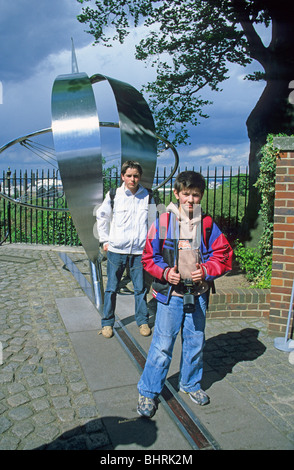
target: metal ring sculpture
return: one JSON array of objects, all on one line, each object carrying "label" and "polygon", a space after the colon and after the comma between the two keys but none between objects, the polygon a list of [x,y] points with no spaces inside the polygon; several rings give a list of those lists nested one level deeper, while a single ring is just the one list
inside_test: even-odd
[{"label": "metal ring sculpture", "polygon": [[[128,160],[137,160],[143,168],[142,183],[146,188],[152,188],[156,166],[157,152],[157,139],[161,140],[173,151],[175,158],[175,165],[170,175],[154,189],[161,187],[173,176],[178,166],[178,155],[175,148],[166,140],[156,135],[152,115],[146,102],[141,94],[134,88],[128,84],[100,74],[93,75],[90,79],[85,73],[80,73],[75,71],[75,73],[58,76],[53,84],[52,95],[52,127],[44,129],[20,138],[16,139],[0,148],[0,153],[17,143],[22,143],[31,137],[52,131],[55,150],[63,186],[69,209],[58,208],[54,209],[20,202],[2,193],[0,195],[11,202],[41,210],[49,210],[70,211],[74,223],[80,239],[90,261],[95,301],[97,308],[101,306],[103,299],[103,289],[98,240],[94,232],[96,207],[103,202],[102,159],[102,154],[100,134],[100,126],[115,127],[120,128],[121,144],[121,164]],[[92,85],[103,81],[108,81],[115,98],[119,119],[119,123],[100,123],[93,91]]]},{"label": "metal ring sculpture", "polygon": [[[173,176],[177,170],[179,163],[179,157],[176,148],[168,140],[157,134],[155,134],[155,138],[165,143],[166,149],[170,148],[174,155],[174,164],[173,168],[171,172],[162,182],[157,185],[152,187],[153,191],[157,190],[165,185]],[[36,209],[45,211],[62,212],[67,212],[70,210],[67,208],[56,208],[42,205],[42,206],[24,202],[20,200],[17,200],[0,191],[0,198],[3,198],[14,204],[32,209]],[[26,143],[29,139],[45,134],[52,132],[52,127],[39,130],[21,137],[19,137],[11,141],[0,148],[0,154],[6,150],[14,145],[19,144],[21,145]],[[118,125],[114,123],[106,122],[100,122],[100,127],[118,127]]]}]

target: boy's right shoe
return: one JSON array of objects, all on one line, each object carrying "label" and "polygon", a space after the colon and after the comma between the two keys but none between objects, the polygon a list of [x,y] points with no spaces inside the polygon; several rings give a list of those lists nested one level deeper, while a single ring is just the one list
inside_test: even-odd
[{"label": "boy's right shoe", "polygon": [[113,330],[112,326],[104,326],[101,331],[103,336],[106,338],[111,338],[113,335]]},{"label": "boy's right shoe", "polygon": [[139,393],[139,397],[137,409],[138,414],[143,417],[151,418],[155,415],[157,408],[157,406],[155,400],[144,396],[140,394]]},{"label": "boy's right shoe", "polygon": [[202,390],[201,389],[195,392],[188,392],[180,388],[180,391],[184,393],[188,394],[191,400],[198,405],[203,406],[209,403],[210,401],[210,400],[207,394]]}]

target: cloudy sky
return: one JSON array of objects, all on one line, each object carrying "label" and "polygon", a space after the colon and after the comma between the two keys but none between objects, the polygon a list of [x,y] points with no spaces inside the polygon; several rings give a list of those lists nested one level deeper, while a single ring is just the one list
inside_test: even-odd
[{"label": "cloudy sky", "polygon": [[[134,44],[142,32],[137,29],[124,45],[118,45],[113,48],[92,45],[92,37],[83,30],[87,28],[76,20],[82,6],[75,0],[0,0],[0,83],[0,147],[19,137],[51,126],[51,92],[54,81],[57,75],[71,73],[71,36],[74,40],[79,71],[89,74],[100,73],[127,82],[139,90],[143,84],[154,78],[154,70],[133,58]],[[261,93],[264,85],[243,80],[246,70],[234,64],[231,68],[231,78],[224,83],[222,93],[206,93],[202,96],[213,100],[214,104],[205,111],[211,116],[191,132],[191,145],[177,147],[180,158],[180,166],[196,167],[221,166],[245,167],[248,162],[249,144],[245,122]],[[47,169],[53,166],[17,145],[0,154],[0,171],[7,170],[8,166],[12,169]],[[173,164],[166,157],[161,163]],[[252,66],[246,72],[254,70]]]}]

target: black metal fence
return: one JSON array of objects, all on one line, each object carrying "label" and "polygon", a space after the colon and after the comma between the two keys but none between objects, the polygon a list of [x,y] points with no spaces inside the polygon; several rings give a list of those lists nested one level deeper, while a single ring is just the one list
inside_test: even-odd
[{"label": "black metal fence", "polygon": [[[69,212],[56,211],[52,209],[65,209],[67,205],[63,191],[62,184],[58,170],[40,172],[26,171],[18,173],[7,171],[0,178],[1,192],[20,204],[16,204],[12,201],[4,198],[0,198],[0,244],[5,238],[8,242],[19,243],[56,244],[76,246],[80,244],[79,239]],[[248,200],[248,171],[241,172],[240,168],[234,173],[232,168],[216,168],[212,169],[208,168],[204,171],[200,168],[198,171],[202,173],[206,180],[206,191],[201,203],[204,211],[211,215],[224,233],[231,239],[236,235],[241,221],[246,214],[246,208]],[[177,173],[183,170],[179,168],[170,181],[153,193],[157,202],[167,206],[170,201],[175,201],[173,194],[173,184]],[[110,186],[120,186],[120,175],[117,169],[109,169],[104,172],[104,195]],[[157,171],[154,181],[154,187],[164,181],[171,172],[164,168],[162,172]],[[32,209],[32,205],[38,207]]]}]

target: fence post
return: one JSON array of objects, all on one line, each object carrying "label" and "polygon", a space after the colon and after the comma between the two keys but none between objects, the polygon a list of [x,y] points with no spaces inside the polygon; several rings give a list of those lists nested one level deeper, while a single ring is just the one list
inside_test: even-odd
[{"label": "fence post", "polygon": [[[11,205],[9,200],[8,202],[7,210],[8,220],[8,224],[9,238],[9,242],[12,243],[11,230]],[[8,166],[8,170],[6,174],[6,178],[8,191],[8,195],[10,198],[11,194],[11,171],[9,167]]]}]

